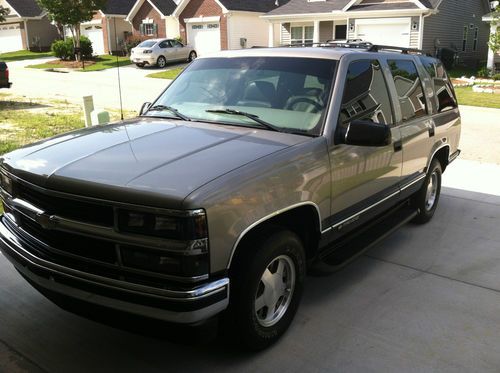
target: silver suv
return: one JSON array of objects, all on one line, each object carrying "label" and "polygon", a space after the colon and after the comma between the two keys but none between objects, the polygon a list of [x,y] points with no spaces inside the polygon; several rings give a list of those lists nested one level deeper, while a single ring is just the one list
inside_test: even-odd
[{"label": "silver suv", "polygon": [[0,250],[26,279],[50,299],[77,313],[84,306],[109,309],[175,323],[194,324],[222,315],[222,325],[251,348],[262,349],[277,340],[288,328],[299,305],[307,272],[332,273],[388,233],[407,222],[425,223],[431,219],[438,205],[442,173],[459,154],[460,116],[453,88],[440,61],[409,50],[391,51],[378,46],[329,44],[319,47],[301,47],[231,51],[194,61],[153,104],[145,104],[138,119],[74,132],[31,145],[0,157],[1,193],[5,213],[0,219]]}]

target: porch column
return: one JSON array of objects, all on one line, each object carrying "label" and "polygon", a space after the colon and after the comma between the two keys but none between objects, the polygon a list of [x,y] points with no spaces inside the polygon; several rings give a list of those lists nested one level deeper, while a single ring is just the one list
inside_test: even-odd
[{"label": "porch column", "polygon": [[[495,66],[495,53],[489,47],[488,53],[487,68],[493,70],[494,70]],[[497,31],[497,25],[495,24],[491,24],[490,28],[490,32],[492,35],[496,33]]]},{"label": "porch column", "polygon": [[313,44],[314,43],[319,43],[320,41],[320,22],[319,20],[315,20],[314,23]]},{"label": "porch column", "polygon": [[268,42],[268,46],[271,48],[274,47],[274,24],[270,22],[269,25],[269,29],[268,34],[269,32],[268,38],[269,38]]}]

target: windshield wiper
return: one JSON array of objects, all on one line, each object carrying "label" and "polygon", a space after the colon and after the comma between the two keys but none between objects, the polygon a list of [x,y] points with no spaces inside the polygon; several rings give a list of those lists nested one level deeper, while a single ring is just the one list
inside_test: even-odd
[{"label": "windshield wiper", "polygon": [[175,108],[171,106],[163,105],[155,105],[148,109],[148,112],[153,111],[169,111],[175,115],[176,117],[185,121],[192,121],[192,119],[185,115],[181,113]]},{"label": "windshield wiper", "polygon": [[261,119],[257,115],[246,112],[241,111],[227,108],[223,109],[212,109],[206,110],[206,112],[211,113],[215,113],[235,115],[243,116],[248,118],[252,120],[266,128],[270,130],[278,132],[283,132],[280,128]]}]

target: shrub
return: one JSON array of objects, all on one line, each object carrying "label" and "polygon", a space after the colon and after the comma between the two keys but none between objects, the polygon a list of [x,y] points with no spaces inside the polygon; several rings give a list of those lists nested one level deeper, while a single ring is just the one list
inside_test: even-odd
[{"label": "shrub", "polygon": [[496,73],[498,74],[495,74],[491,77],[495,80],[500,80],[500,73]]},{"label": "shrub", "polygon": [[71,43],[71,48],[68,48],[68,43],[64,40],[57,40],[52,43],[51,49],[55,56],[60,59],[65,60],[70,59],[73,51],[73,47]]},{"label": "shrub", "polygon": [[[58,40],[52,43],[51,48],[55,56],[63,60],[75,60],[74,51],[73,39],[74,38],[70,37],[65,40]],[[80,40],[81,52],[82,58],[86,59],[90,59],[93,53],[92,42],[86,37],[81,35]]]},{"label": "shrub", "polygon": [[483,78],[487,78],[491,77],[492,73],[492,71],[486,67],[482,67],[482,68],[478,70],[477,75],[479,77]]},{"label": "shrub", "polygon": [[143,37],[133,36],[128,36],[125,41],[123,46],[126,53],[129,54],[130,54],[131,49],[135,48],[137,46],[142,42],[148,38]]}]

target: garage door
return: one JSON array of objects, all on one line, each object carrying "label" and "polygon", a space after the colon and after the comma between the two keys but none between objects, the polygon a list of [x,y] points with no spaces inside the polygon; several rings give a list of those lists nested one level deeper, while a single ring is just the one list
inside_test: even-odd
[{"label": "garage door", "polygon": [[194,47],[194,48],[200,56],[211,53],[216,52],[221,50],[220,35],[220,23],[198,23],[194,24],[188,24],[188,41],[190,45]]},{"label": "garage door", "polygon": [[18,51],[23,49],[22,37],[21,30],[19,25],[0,25],[0,52],[7,52]]},{"label": "garage door", "polygon": [[357,34],[357,38],[374,44],[395,46],[402,47],[410,47],[410,20],[403,19],[399,21],[378,19],[376,23],[368,23],[373,21],[370,20],[365,23],[358,21],[356,22]]},{"label": "garage door", "polygon": [[101,26],[83,26],[81,31],[83,35],[89,38],[92,43],[93,51],[93,55],[101,55],[105,54],[104,46],[104,42],[103,31]]}]

